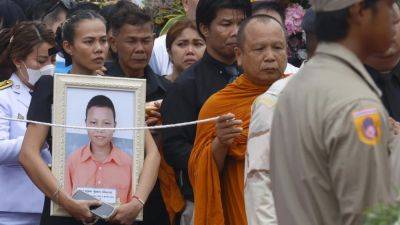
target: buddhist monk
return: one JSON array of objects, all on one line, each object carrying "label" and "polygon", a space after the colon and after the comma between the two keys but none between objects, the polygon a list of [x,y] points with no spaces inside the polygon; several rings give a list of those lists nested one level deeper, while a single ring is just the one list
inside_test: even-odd
[{"label": "buddhist monk", "polygon": [[197,127],[195,143],[189,161],[189,176],[194,192],[194,202],[195,206],[194,225],[247,225],[244,201],[244,163],[249,125],[251,114],[251,106],[256,97],[265,92],[271,84],[282,77],[287,63],[285,33],[280,23],[271,17],[263,15],[249,17],[241,25],[238,32],[236,54],[238,65],[242,66],[244,73],[233,82],[220,91],[210,97],[203,106],[199,115],[199,119],[204,119],[219,116],[217,123],[199,124]]}]

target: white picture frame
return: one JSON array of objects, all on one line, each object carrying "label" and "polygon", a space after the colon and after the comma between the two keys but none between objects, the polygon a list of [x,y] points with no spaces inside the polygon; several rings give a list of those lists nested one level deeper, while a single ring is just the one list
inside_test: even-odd
[{"label": "white picture frame", "polygon": [[[145,115],[146,81],[143,79],[137,79],[117,77],[94,76],[90,76],[66,74],[55,74],[54,83],[53,123],[70,125],[75,126],[86,126],[82,121],[83,116],[75,112],[81,112],[86,117],[85,111],[86,105],[91,97],[99,95],[103,95],[107,97],[114,103],[115,111],[116,127],[141,127],[145,126]],[[81,130],[74,133],[76,129],[52,127],[52,172],[63,189],[65,188],[65,179],[67,158],[72,154],[70,145],[76,144],[77,140],[83,139],[82,132],[87,132],[87,130]],[[114,141],[116,137],[116,133],[120,132],[121,138],[124,148],[120,148],[129,153],[129,148],[132,148],[131,189],[129,194],[133,195],[137,187],[144,160],[144,141],[145,135],[144,130],[136,130],[138,131],[115,131],[113,135],[113,145],[117,145]],[[60,206],[52,201],[51,204],[51,216],[69,216],[67,212]],[[137,219],[142,220],[142,212]],[[117,202],[116,206],[122,203]],[[73,139],[72,143],[69,139]],[[129,139],[131,134],[132,139]]]}]

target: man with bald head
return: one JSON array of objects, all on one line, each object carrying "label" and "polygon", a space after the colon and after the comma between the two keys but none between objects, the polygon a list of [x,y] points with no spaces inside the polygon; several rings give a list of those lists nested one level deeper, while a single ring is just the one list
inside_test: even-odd
[{"label": "man with bald head", "polygon": [[282,77],[287,63],[286,46],[284,28],[276,19],[263,15],[250,17],[242,23],[238,32],[238,46],[235,51],[238,65],[242,66],[244,73],[231,84],[210,97],[202,107],[198,119],[202,119],[220,116],[216,123],[200,124],[197,127],[195,143],[189,161],[189,178],[193,186],[195,210],[194,225],[243,225],[247,224],[244,202],[244,162],[251,111],[251,106],[256,97],[265,92],[271,84]]},{"label": "man with bald head", "polygon": [[366,210],[380,204],[388,204],[392,201],[390,193],[389,149],[390,139],[389,118],[380,99],[380,91],[371,78],[363,64],[370,55],[384,52],[389,48],[394,34],[392,10],[393,0],[312,0],[311,2],[316,12],[316,36],[320,43],[314,55],[291,80],[280,94],[274,113],[271,131],[271,171],[272,187],[278,223],[282,225],[361,225]]}]

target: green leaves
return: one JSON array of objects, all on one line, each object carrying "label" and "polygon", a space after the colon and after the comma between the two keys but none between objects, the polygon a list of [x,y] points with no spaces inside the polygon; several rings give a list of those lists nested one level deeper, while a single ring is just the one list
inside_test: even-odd
[{"label": "green leaves", "polygon": [[389,206],[384,205],[380,205],[375,207],[371,209],[366,212],[363,225],[400,225],[400,205],[398,202],[397,204]]}]

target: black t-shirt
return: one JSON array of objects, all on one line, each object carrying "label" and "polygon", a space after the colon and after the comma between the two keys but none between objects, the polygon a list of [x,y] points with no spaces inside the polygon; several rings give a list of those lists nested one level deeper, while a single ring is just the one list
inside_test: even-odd
[{"label": "black t-shirt", "polygon": [[[35,85],[35,90],[32,94],[32,97],[27,116],[28,120],[51,123],[52,119],[53,92],[54,86],[54,80],[52,76],[42,76]],[[136,225],[154,225],[158,224],[163,225],[168,224],[168,217],[164,203],[160,200],[158,196],[150,195],[144,208],[144,221],[133,223]],[[70,217],[58,217],[50,216],[50,200],[46,198],[40,225],[81,225],[82,223]],[[51,149],[52,143],[51,132],[49,131],[47,138],[48,143]],[[110,224],[100,220],[96,225],[107,225]]]},{"label": "black t-shirt", "polygon": [[[27,115],[27,119],[30,120],[42,122],[51,123],[52,118],[52,114],[51,109],[52,111],[53,97],[53,76],[46,75],[40,78],[35,85],[34,92],[32,93],[32,97],[30,105],[28,111]],[[51,151],[52,141],[51,136],[51,132],[49,132],[47,137],[47,141],[50,147],[50,153]]]}]

